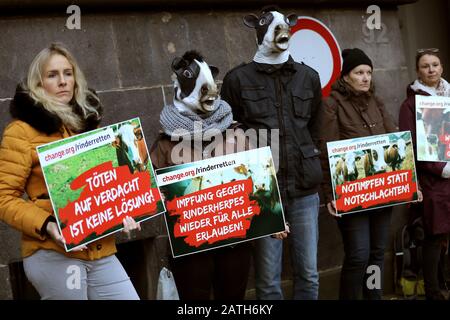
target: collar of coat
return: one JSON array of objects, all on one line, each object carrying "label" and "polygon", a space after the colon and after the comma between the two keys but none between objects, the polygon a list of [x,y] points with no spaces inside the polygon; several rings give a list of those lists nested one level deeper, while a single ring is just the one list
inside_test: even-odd
[{"label": "collar of coat", "polygon": [[[35,101],[23,87],[20,83],[16,89],[15,95],[10,105],[10,115],[14,118],[25,122],[37,130],[46,134],[52,134],[61,130],[63,123],[59,117],[45,109],[42,104]],[[95,107],[99,113],[99,117],[92,113],[85,120],[85,126],[82,132],[88,131],[97,128],[101,119],[103,108],[101,104],[91,96],[87,99],[91,106]],[[74,112],[82,117],[82,111],[80,106],[77,103],[73,104]],[[94,93],[96,93],[92,90],[90,91]]]},{"label": "collar of coat", "polygon": [[382,102],[375,96],[374,91],[374,87],[373,82],[368,92],[358,92],[353,89],[349,84],[345,82],[343,78],[339,78],[338,80],[334,82],[332,86],[332,90],[330,96],[343,105],[349,103],[359,110],[364,111],[369,108],[369,104],[374,102],[374,100],[376,104],[382,104]]},{"label": "collar of coat", "polygon": [[259,63],[255,62],[257,71],[258,71],[270,74],[282,69],[288,70],[292,70],[294,72],[296,71],[295,66],[295,62],[291,56],[289,56],[288,60],[284,63],[280,65],[267,64],[263,63]]},{"label": "collar of coat", "polygon": [[424,91],[420,89],[416,89],[415,91],[412,87],[414,84],[414,82],[413,81],[412,83],[408,85],[406,90],[407,92],[407,97],[418,95],[430,96],[430,93]]}]

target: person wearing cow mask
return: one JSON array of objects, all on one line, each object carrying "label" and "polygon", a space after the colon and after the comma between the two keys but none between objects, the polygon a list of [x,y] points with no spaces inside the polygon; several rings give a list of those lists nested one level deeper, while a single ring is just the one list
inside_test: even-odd
[{"label": "person wearing cow mask", "polygon": [[[195,51],[188,51],[181,57],[176,57],[172,63],[172,70],[174,74],[174,98],[171,104],[165,105],[160,115],[160,121],[163,131],[151,148],[150,157],[155,168],[161,168],[240,151],[248,150],[250,146],[249,140],[245,136],[238,123],[234,122],[230,106],[220,98],[218,89],[214,79],[220,70],[207,64],[201,54]],[[175,258],[169,260],[180,298],[184,300],[208,300],[212,297],[218,300],[240,300],[244,299],[250,265],[251,251],[251,246],[249,242],[242,243]],[[194,181],[186,187],[185,192],[193,192],[205,189],[211,186],[209,179],[200,185]],[[212,140],[224,142],[215,148],[209,149]],[[218,174],[216,184],[224,178]]]},{"label": "person wearing cow mask", "polygon": [[[103,108],[95,92],[89,90],[83,74],[71,53],[61,44],[51,44],[36,56],[29,67],[27,79],[17,86],[16,92],[10,106],[10,112],[13,120],[5,129],[0,148],[0,220],[5,222],[22,233],[22,254],[25,274],[43,299],[61,300],[112,299],[139,299],[135,289],[123,267],[115,255],[116,249],[114,236],[105,237],[86,246],[81,246],[67,253],[64,248],[65,239],[60,233],[54,215],[48,192],[36,150],[37,146],[63,139],[73,135],[97,128],[102,117]],[[123,221],[126,233],[140,228],[132,218],[128,217]],[[78,285],[73,281],[74,287],[66,285],[73,280],[76,269],[81,278]],[[26,191],[29,200],[21,198]]]},{"label": "person wearing cow mask", "polygon": [[[321,86],[318,73],[302,63],[295,62],[289,52],[290,27],[297,23],[297,14],[284,15],[275,7],[265,7],[259,15],[251,14],[244,17],[244,24],[248,27],[256,30],[257,49],[252,62],[235,67],[224,77],[221,93],[223,99],[231,105],[235,119],[251,129],[273,131],[279,130],[279,144],[270,145],[274,158],[279,158],[279,168],[277,174],[280,192],[289,226],[284,232],[257,240],[254,258],[255,264],[255,286],[257,299],[283,299],[281,283],[283,241],[278,240],[289,236],[294,277],[293,298],[303,300],[318,299],[319,280],[317,266],[318,224],[319,200],[318,191],[322,176],[318,148],[319,116],[322,107],[321,98]],[[269,136],[269,141],[276,140]]]},{"label": "person wearing cow mask", "polygon": [[[325,142],[356,138],[399,131],[391,116],[386,110],[382,101],[375,94],[372,80],[373,66],[371,59],[359,48],[342,50],[343,64],[340,78],[333,84],[330,96],[324,99],[324,110],[323,114],[321,136]],[[338,225],[343,241],[345,255],[341,272],[339,299],[382,299],[382,289],[368,289],[365,281],[367,267],[371,265],[378,265],[383,272],[384,254],[389,236],[391,209],[387,208],[376,209],[347,215],[340,217],[336,215],[336,203],[333,199],[331,186],[326,145],[324,142],[322,152],[322,165],[325,175],[322,188],[329,213],[337,218]],[[345,160],[340,164],[347,166],[347,172],[357,171],[353,153],[348,153]],[[372,168],[366,171],[387,170],[381,166],[380,168]],[[385,158],[381,147],[381,159]],[[357,174],[352,178],[357,179]],[[354,161],[349,161],[350,157]]]},{"label": "person wearing cow mask", "polygon": [[[450,162],[417,161],[417,173],[419,182],[423,195],[423,202],[416,208],[424,220],[425,236],[423,247],[423,269],[426,298],[432,300],[441,300],[446,298],[441,292],[438,277],[439,264],[443,242],[447,241],[450,230]],[[416,140],[416,110],[415,99],[416,95],[450,97],[450,84],[442,78],[443,68],[437,48],[429,49],[418,49],[416,56],[416,65],[417,79],[407,87],[407,97],[401,106],[399,116],[399,126],[401,130],[411,130],[414,142]],[[434,119],[433,112],[422,114],[422,119],[426,121]],[[437,120],[442,123],[445,117],[440,113]],[[417,154],[416,145],[414,145],[415,156]]]}]

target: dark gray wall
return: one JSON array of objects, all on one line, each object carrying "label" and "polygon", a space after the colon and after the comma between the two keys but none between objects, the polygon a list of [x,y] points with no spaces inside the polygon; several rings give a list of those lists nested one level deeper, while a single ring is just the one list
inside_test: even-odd
[{"label": "dark gray wall", "polygon": [[275,3],[282,6],[297,5],[306,5],[323,6],[327,7],[332,6],[368,6],[373,4],[382,5],[396,5],[412,3],[418,0],[279,0],[275,2],[271,0],[248,0],[244,1],[234,0],[192,0],[188,1],[184,0],[130,0],[126,1],[120,0],[79,0],[75,2],[70,0],[0,0],[0,8],[4,8],[10,10],[15,10],[18,8],[24,9],[24,8],[52,10],[56,8],[66,7],[72,4],[76,4],[83,7],[96,9],[102,6],[102,10],[107,10],[111,8],[130,8],[130,6],[146,8],[151,8],[160,7],[177,9],[184,8],[190,9],[195,8],[207,9],[214,8],[231,8],[235,9],[252,6],[272,5]]},{"label": "dark gray wall", "polygon": [[[173,58],[189,49],[197,49],[205,55],[208,62],[219,67],[221,71],[219,78],[223,77],[226,71],[240,63],[252,59],[255,49],[253,32],[242,25],[242,16],[249,12],[244,10],[186,11],[124,11],[120,13],[83,13],[82,7],[81,30],[66,30],[65,25],[67,17],[64,10],[59,13],[0,17],[0,133],[9,120],[8,107],[16,85],[23,77],[33,57],[44,47],[54,40],[65,43],[78,59],[91,87],[96,89],[106,107],[104,125],[139,116],[142,122],[147,142],[151,144],[159,130],[159,114],[165,101],[171,101],[171,80],[170,63]],[[338,9],[328,9],[322,6],[318,9],[292,5],[286,12],[295,11],[299,14],[318,18],[332,30],[342,48],[359,47],[366,51],[373,60],[378,94],[383,98],[389,111],[396,120],[400,104],[404,96],[404,88],[409,79],[396,8],[382,9],[383,31],[375,31],[373,40],[363,32],[365,7]],[[327,270],[336,270],[343,258],[341,239],[335,221],[327,214],[322,205],[320,218],[319,268],[325,276]],[[17,233],[0,224],[0,298],[5,265],[14,260],[20,259],[17,244]],[[164,233],[160,221],[148,223],[146,237]],[[393,230],[403,223],[405,214],[401,208],[396,208],[393,220]],[[326,281],[322,281],[322,298],[336,298],[336,290],[327,290]],[[391,254],[388,253],[387,291],[392,291]],[[283,279],[290,279],[290,273],[286,272]],[[6,256],[1,254],[5,249],[9,252]]]},{"label": "dark gray wall", "polygon": [[409,78],[412,82],[416,78],[415,61],[416,50],[422,48],[440,48],[441,61],[444,66],[444,72],[443,77],[447,79],[450,74],[450,45],[448,40],[450,36],[450,1],[446,0],[421,0],[416,3],[402,6],[399,9],[399,14],[401,30],[405,48],[406,59],[409,70]]}]

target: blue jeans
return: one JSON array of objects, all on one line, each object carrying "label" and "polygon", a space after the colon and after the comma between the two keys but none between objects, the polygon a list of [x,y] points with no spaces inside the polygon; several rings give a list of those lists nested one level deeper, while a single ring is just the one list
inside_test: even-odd
[{"label": "blue jeans", "polygon": [[[286,216],[287,220],[290,225],[290,233],[288,237],[290,244],[294,286],[294,299],[299,300],[314,300],[318,299],[319,278],[317,268],[318,222],[318,217],[320,200],[318,194],[311,195],[290,200],[287,205]],[[256,240],[255,265],[255,276],[256,298],[263,300],[278,300],[283,299],[283,295],[281,287],[282,256],[283,242],[270,236]]]},{"label": "blue jeans", "polygon": [[366,282],[368,276],[367,267],[374,264],[380,268],[380,281],[382,286],[383,279],[384,259],[384,253],[388,242],[389,236],[391,216],[391,208],[382,208],[373,210],[351,214],[338,219],[338,224],[343,240],[345,256],[341,272],[340,289],[340,299],[347,300],[358,300],[364,298],[370,300],[380,300],[382,297],[382,289],[368,289]]}]

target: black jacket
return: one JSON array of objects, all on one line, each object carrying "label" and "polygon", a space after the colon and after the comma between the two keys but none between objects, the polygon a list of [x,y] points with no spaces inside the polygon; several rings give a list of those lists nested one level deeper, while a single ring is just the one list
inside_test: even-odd
[{"label": "black jacket", "polygon": [[[260,129],[268,129],[269,142],[270,146],[270,129],[279,129],[279,169],[277,173],[278,180],[283,198],[287,196],[291,198],[308,195],[317,192],[322,179],[322,172],[319,157],[319,142],[320,114],[322,109],[320,80],[317,72],[308,66],[295,62],[290,56],[288,61],[280,66],[252,62],[241,65],[230,71],[224,78],[221,93],[221,98],[229,103],[233,111],[234,119],[244,124],[247,128]],[[276,157],[278,145],[272,145],[272,154]]]}]

